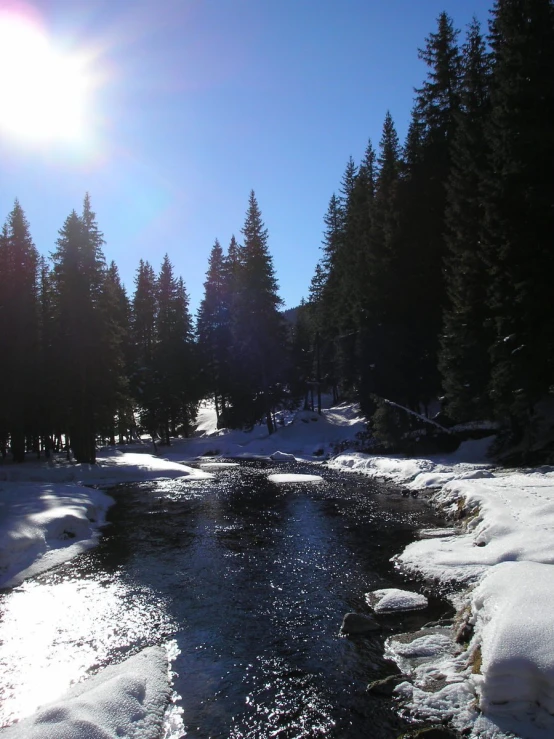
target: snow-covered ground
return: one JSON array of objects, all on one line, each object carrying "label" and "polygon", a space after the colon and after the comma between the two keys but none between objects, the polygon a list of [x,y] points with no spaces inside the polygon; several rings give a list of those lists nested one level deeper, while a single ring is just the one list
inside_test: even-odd
[{"label": "snow-covered ground", "polygon": [[[327,463],[338,469],[391,480],[408,492],[423,491],[455,520],[451,529],[428,531],[395,558],[399,569],[427,580],[460,585],[454,602],[460,611],[460,623],[387,640],[386,651],[409,678],[396,688],[405,710],[433,722],[449,718],[458,729],[468,729],[474,737],[498,738],[515,734],[526,739],[545,739],[554,735],[554,630],[550,621],[554,602],[554,468],[510,471],[494,470],[485,458],[488,440],[465,443],[455,454],[423,459],[372,456],[349,452],[334,457]],[[325,410],[322,416],[308,411],[290,415],[271,437],[263,425],[248,433],[217,430],[213,408],[206,404],[201,410],[197,436],[152,453],[151,443],[102,452],[97,465],[78,465],[65,462],[0,466],[0,586],[13,585],[94,545],[111,500],[107,494],[86,485],[108,488],[118,482],[172,477],[209,478],[218,467],[230,464],[221,457],[270,458],[294,463],[294,459],[320,462],[365,428],[355,406],[346,404]],[[59,704],[14,727],[7,736],[83,736],[78,726],[89,726],[93,736],[150,737],[157,723],[145,719],[167,702],[167,663],[162,670],[160,652],[146,652],[143,672],[134,673],[134,667],[108,670],[83,684]],[[424,607],[402,591],[368,593],[368,608]],[[153,675],[153,688],[131,676]],[[164,671],[163,689],[154,677]],[[127,709],[137,720],[126,722]],[[195,459],[201,469],[186,465]]]}]

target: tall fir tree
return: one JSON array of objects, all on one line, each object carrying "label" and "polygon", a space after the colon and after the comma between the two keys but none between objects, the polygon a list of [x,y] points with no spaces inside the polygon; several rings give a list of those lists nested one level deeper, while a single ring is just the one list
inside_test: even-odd
[{"label": "tall fir tree", "polygon": [[171,262],[166,254],[162,263],[157,283],[156,340],[153,359],[156,390],[157,416],[158,426],[163,442],[169,446],[171,435],[175,436],[179,425],[187,433],[191,423],[191,407],[195,402],[195,376],[192,353],[192,328],[188,305],[188,297],[182,279],[175,278]]},{"label": "tall fir tree", "polygon": [[278,309],[281,304],[271,256],[268,249],[268,232],[264,225],[254,191],[251,191],[243,230],[244,242],[241,257],[240,277],[233,313],[233,345],[234,383],[232,400],[234,424],[248,426],[264,417],[270,434],[274,431],[272,411],[283,391],[280,382],[284,367],[284,331],[283,320]]},{"label": "tall fir tree", "polygon": [[138,406],[141,423],[148,432],[155,436],[159,421],[158,416],[157,393],[154,360],[156,339],[157,293],[157,286],[155,273],[150,263],[141,259],[135,278],[135,291],[133,295],[131,317],[132,351],[132,371],[130,377],[131,391]]},{"label": "tall fir tree", "polygon": [[125,438],[134,425],[133,406],[129,384],[129,377],[132,364],[132,352],[130,330],[131,312],[130,303],[116,264],[112,261],[106,271],[103,287],[102,308],[104,322],[109,328],[104,337],[104,355],[108,364],[106,371],[110,381],[105,396],[105,429],[109,436],[110,444],[116,444],[116,431],[119,443],[123,443]]},{"label": "tall fir tree", "polygon": [[397,195],[400,167],[400,146],[392,115],[388,111],[384,120],[377,161],[378,167],[370,239],[371,244],[368,279],[365,304],[366,324],[364,332],[360,394],[362,409],[369,415],[374,409],[373,395],[397,398],[402,395],[403,385],[397,374],[403,365],[401,356],[403,340],[396,312],[399,275],[395,247],[395,240],[397,233]]},{"label": "tall fir tree", "polygon": [[500,419],[509,420],[517,437],[530,428],[536,404],[551,389],[554,366],[554,293],[552,286],[554,271],[554,254],[551,244],[554,227],[554,183],[550,166],[554,158],[554,132],[552,126],[554,115],[554,6],[551,0],[497,0],[494,6],[490,30],[493,64],[491,88],[492,110],[487,132],[490,155],[489,175],[486,181],[485,226],[485,252],[492,275],[489,298],[494,330],[494,342],[491,349],[492,373],[490,392],[496,414]]},{"label": "tall fir tree", "polygon": [[26,436],[38,435],[35,410],[39,395],[39,317],[38,294],[38,254],[30,234],[29,225],[21,205],[16,200],[0,239],[0,330],[2,354],[2,378],[5,391],[2,416],[3,424],[2,435],[5,439],[9,435],[14,461],[23,462],[25,458]]},{"label": "tall fir tree", "polygon": [[489,279],[482,248],[483,224],[483,206],[486,195],[484,185],[488,167],[488,148],[485,136],[485,130],[490,114],[490,86],[491,64],[478,21],[474,19],[469,26],[462,59],[463,72],[460,97],[461,107],[451,152],[451,170],[447,185],[446,230],[447,253],[445,267],[448,302],[444,316],[444,327],[439,358],[447,415],[458,422],[485,418],[489,416],[488,387],[490,372],[489,350],[491,335],[487,305],[487,290]]},{"label": "tall fir tree", "polygon": [[119,378],[112,375],[112,357],[108,355],[114,348],[113,328],[104,309],[105,260],[102,250],[103,237],[99,229],[87,195],[84,201],[82,217],[73,211],[66,220],[57,243],[57,249],[52,256],[54,263],[54,273],[56,334],[54,341],[65,411],[57,420],[69,433],[70,444],[77,461],[90,463],[96,461],[96,435],[101,425],[106,419],[106,402]]},{"label": "tall fir tree", "polygon": [[[204,297],[200,305],[197,320],[197,332],[199,349],[205,380],[204,385],[206,392],[214,397],[216,412],[218,423],[226,416],[227,397],[230,391],[229,374],[229,363],[231,340],[231,299],[229,279],[230,260],[226,260],[220,242],[216,239],[209,258],[209,265],[204,286]],[[235,249],[236,241],[231,248]]]},{"label": "tall fir tree", "polygon": [[398,193],[399,228],[395,250],[399,257],[398,306],[404,313],[406,333],[404,368],[409,381],[405,389],[405,403],[415,409],[425,409],[440,389],[437,359],[442,322],[442,314],[446,300],[443,264],[446,251],[445,238],[446,183],[450,169],[450,154],[459,108],[461,63],[457,40],[458,33],[447,13],[440,13],[437,23],[437,30],[429,35],[419,56],[428,67],[427,79],[417,91],[412,120],[405,148],[406,160]]}]

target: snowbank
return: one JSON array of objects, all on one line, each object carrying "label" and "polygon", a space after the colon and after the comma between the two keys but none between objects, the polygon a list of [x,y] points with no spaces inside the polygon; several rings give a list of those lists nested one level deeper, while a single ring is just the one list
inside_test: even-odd
[{"label": "snowbank", "polygon": [[[21,482],[48,482],[52,483],[73,482],[106,486],[124,482],[131,482],[155,479],[163,477],[170,478],[184,477],[211,478],[210,474],[186,465],[179,461],[143,452],[128,452],[111,449],[99,452],[97,463],[93,465],[58,461],[52,464],[27,462],[23,465],[8,465],[0,468],[0,481]],[[167,454],[176,455],[170,448]]]},{"label": "snowbank", "polygon": [[509,724],[514,732],[526,736],[554,737],[554,652],[552,618],[554,607],[554,574],[551,566],[535,562],[506,562],[490,570],[472,595],[472,610],[476,633],[474,642],[480,642],[482,655],[481,674],[475,676],[476,687],[483,711]]},{"label": "snowbank", "polygon": [[525,739],[545,739],[554,735],[554,643],[551,616],[554,605],[554,469],[546,467],[530,471],[493,471],[483,456],[489,440],[465,443],[456,454],[424,459],[408,459],[351,454],[340,455],[330,462],[333,467],[391,480],[406,489],[430,491],[433,502],[458,522],[457,530],[426,531],[394,559],[404,572],[446,584],[456,583],[475,588],[452,597],[457,607],[465,607],[466,633],[463,649],[455,644],[453,628],[436,633],[395,637],[387,641],[387,653],[411,679],[395,689],[406,710],[428,721],[450,720],[457,729],[473,737],[504,737],[512,733]]},{"label": "snowbank", "polygon": [[105,522],[106,511],[114,500],[103,492],[84,486],[94,484],[106,487],[119,483],[164,478],[187,477],[193,479],[208,479],[213,476],[205,471],[145,453],[110,451],[100,455],[97,465],[74,464],[63,462],[52,464],[34,462],[0,467],[0,507],[0,587],[13,587],[27,578],[43,572],[68,560],[96,544],[99,536],[98,530]]},{"label": "snowbank", "polygon": [[506,561],[529,561],[554,565],[554,471],[523,473],[500,473],[493,477],[452,479],[436,496],[435,500],[447,511],[456,516],[463,515],[464,526],[460,535],[420,540],[410,545],[396,560],[408,569],[416,569],[428,578],[437,578],[445,582],[454,579],[461,582],[474,582],[492,567]]},{"label": "snowbank", "polygon": [[279,461],[310,460],[320,460],[334,453],[336,446],[346,441],[353,441],[357,433],[365,430],[365,421],[361,415],[357,404],[344,403],[332,408],[323,409],[321,416],[311,411],[300,411],[279,417],[276,432],[269,435],[265,424],[259,424],[249,432],[238,430],[218,429],[214,406],[204,405],[200,410],[195,438],[183,440],[167,453],[172,456],[178,455],[189,459],[202,455],[249,458],[272,458]]},{"label": "snowbank", "polygon": [[49,569],[95,545],[99,536],[98,529],[105,521],[105,513],[114,500],[101,491],[86,488],[73,484],[23,483],[1,483],[0,488],[0,587],[11,587],[21,583],[24,579]]},{"label": "snowbank", "polygon": [[100,674],[74,686],[63,699],[45,707],[32,716],[4,730],[2,734],[3,739],[84,739],[157,739],[161,736],[165,710],[170,698],[167,654],[163,647],[151,647],[119,664],[106,667]]}]

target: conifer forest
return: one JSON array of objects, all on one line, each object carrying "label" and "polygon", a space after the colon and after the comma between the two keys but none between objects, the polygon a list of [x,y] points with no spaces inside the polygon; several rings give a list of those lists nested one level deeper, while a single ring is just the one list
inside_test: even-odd
[{"label": "conifer forest", "polygon": [[16,200],[0,236],[0,379],[4,392],[0,412],[0,452],[22,462],[26,453],[66,449],[79,462],[94,462],[98,443],[122,443],[144,433],[168,445],[172,436],[190,434],[200,399],[214,399],[221,427],[248,428],[261,421],[273,432],[276,409],[306,403],[317,407],[320,392],[358,401],[368,420],[368,436],[383,448],[407,451],[414,432],[430,416],[444,429],[474,422],[497,424],[507,444],[530,438],[554,390],[554,7],[553,0],[496,0],[486,30],[475,19],[465,31],[456,30],[454,20],[442,12],[418,53],[428,72],[415,94],[406,141],[400,142],[391,113],[385,113],[380,141],[368,144],[361,163],[350,158],[324,215],[321,259],[315,267],[306,301],[293,311],[283,312],[270,250],[270,240],[255,193],[251,192],[241,233],[223,244],[215,240],[207,267],[204,296],[196,317],[191,315],[185,281],[174,273],[169,254],[159,266],[140,260],[132,295],[122,285],[116,263],[105,260],[103,235],[87,193],[80,213],[72,211],[60,228],[57,244],[35,247],[23,206]]}]

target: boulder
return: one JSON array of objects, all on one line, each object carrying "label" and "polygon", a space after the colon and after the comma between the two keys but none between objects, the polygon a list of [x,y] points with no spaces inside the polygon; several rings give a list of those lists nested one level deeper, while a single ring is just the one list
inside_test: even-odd
[{"label": "boulder", "polygon": [[341,627],[341,633],[350,635],[367,633],[373,631],[380,630],[380,626],[376,620],[372,616],[350,612],[346,614],[343,619]]},{"label": "boulder", "polygon": [[405,681],[406,678],[402,675],[391,675],[383,679],[372,681],[367,687],[367,692],[377,696],[386,697],[391,697],[396,686],[401,682]]}]

